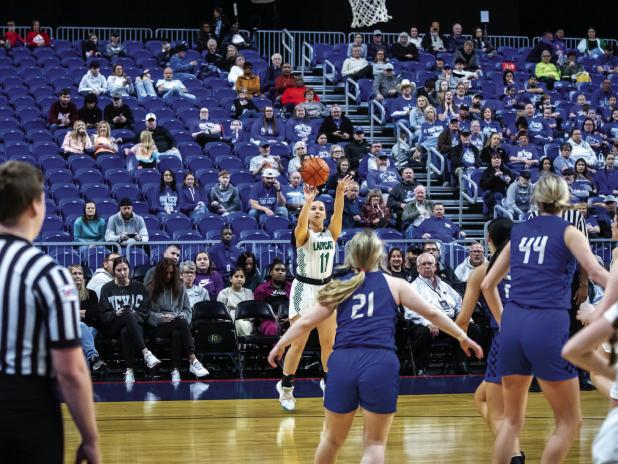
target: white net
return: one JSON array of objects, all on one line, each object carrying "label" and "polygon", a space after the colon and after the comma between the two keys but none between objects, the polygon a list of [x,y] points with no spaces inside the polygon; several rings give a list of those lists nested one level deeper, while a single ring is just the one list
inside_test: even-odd
[{"label": "white net", "polygon": [[379,22],[388,22],[392,17],[388,15],[385,2],[387,0],[349,0],[352,8],[353,16],[351,27],[354,28],[365,27],[370,26]]}]

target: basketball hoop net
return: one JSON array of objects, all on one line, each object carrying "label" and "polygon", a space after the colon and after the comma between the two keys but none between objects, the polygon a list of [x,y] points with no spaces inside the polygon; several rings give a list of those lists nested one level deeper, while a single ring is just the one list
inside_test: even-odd
[{"label": "basketball hoop net", "polygon": [[353,16],[351,27],[356,28],[370,26],[379,22],[388,22],[392,17],[388,15],[385,2],[387,0],[349,0],[350,4],[352,8]]}]

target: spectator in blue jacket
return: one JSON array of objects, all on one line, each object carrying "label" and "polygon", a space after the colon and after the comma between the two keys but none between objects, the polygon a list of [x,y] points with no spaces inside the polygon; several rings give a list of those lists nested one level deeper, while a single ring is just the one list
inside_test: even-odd
[{"label": "spectator in blue jacket", "polygon": [[554,171],[557,175],[561,176],[566,169],[570,169],[573,170],[575,166],[575,160],[571,157],[572,149],[570,144],[565,142],[561,144],[559,156],[556,157],[553,162]]},{"label": "spectator in blue jacket", "polygon": [[415,232],[416,238],[421,239],[427,239],[438,240],[442,242],[450,242],[466,236],[465,232],[461,231],[455,223],[445,217],[445,209],[443,203],[435,203],[433,206],[433,216],[424,220],[418,227]]},{"label": "spectator in blue jacket", "polygon": [[618,170],[614,169],[615,157],[614,153],[608,153],[605,158],[604,167],[596,172],[594,176],[594,181],[597,187],[598,194],[603,195],[618,195]]},{"label": "spectator in blue jacket", "polygon": [[186,57],[187,51],[187,46],[181,43],[176,46],[176,53],[171,58],[168,65],[173,71],[175,78],[181,80],[185,80],[194,78],[197,76],[199,69],[199,63],[195,60],[191,60]]},{"label": "spectator in blue jacket", "polygon": [[203,194],[197,183],[193,174],[189,173],[185,176],[181,199],[181,212],[190,217],[195,221],[197,221],[206,214],[207,210]]},{"label": "spectator in blue jacket", "polygon": [[150,199],[150,209],[151,213],[156,214],[160,216],[172,214],[181,212],[182,206],[182,197],[178,191],[174,174],[171,170],[165,170],[162,175],[160,185],[151,195]]},{"label": "spectator in blue jacket", "polygon": [[377,163],[377,170],[368,171],[367,180],[367,186],[370,190],[379,189],[382,193],[386,193],[390,192],[392,188],[400,182],[400,176],[394,166],[394,163],[389,163],[389,160],[392,156],[390,152],[383,151],[378,154]]},{"label": "spectator in blue jacket", "polygon": [[359,194],[360,188],[358,182],[350,182],[346,188],[345,192],[343,213],[342,220],[343,229],[362,227],[362,218],[361,216],[362,202],[359,198]]},{"label": "spectator in blue jacket", "polygon": [[233,232],[231,226],[227,225],[221,229],[221,242],[209,248],[208,251],[210,258],[214,263],[215,267],[223,279],[225,285],[228,285],[231,273],[236,266],[236,262],[240,256],[241,252],[233,243]]}]

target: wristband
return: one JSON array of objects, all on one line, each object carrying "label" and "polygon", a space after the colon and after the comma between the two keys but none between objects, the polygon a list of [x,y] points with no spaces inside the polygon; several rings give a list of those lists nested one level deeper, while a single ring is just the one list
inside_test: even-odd
[{"label": "wristband", "polygon": [[458,342],[462,342],[466,340],[468,337],[466,333],[462,330],[460,334],[456,337],[456,339]]}]

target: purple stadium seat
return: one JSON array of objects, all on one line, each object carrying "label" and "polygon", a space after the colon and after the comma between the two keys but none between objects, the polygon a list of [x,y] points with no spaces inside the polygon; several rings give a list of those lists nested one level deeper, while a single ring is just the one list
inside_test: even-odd
[{"label": "purple stadium seat", "polygon": [[204,236],[210,231],[214,230],[219,232],[225,224],[224,219],[220,216],[215,215],[212,215],[201,218],[198,222],[197,225],[200,232]]},{"label": "purple stadium seat", "polygon": [[172,238],[164,231],[162,231],[158,230],[160,231],[149,232],[149,242],[164,241],[168,241]]},{"label": "purple stadium seat", "polygon": [[199,169],[193,173],[197,179],[200,185],[204,186],[208,184],[218,183],[218,171],[211,169]]},{"label": "purple stadium seat", "polygon": [[231,154],[231,150],[230,146],[224,143],[218,142],[208,142],[205,146],[204,150],[212,160],[219,156],[228,156]]},{"label": "purple stadium seat", "polygon": [[272,235],[274,239],[279,240],[290,240],[292,237],[293,231],[290,229],[278,229],[280,230],[275,230]]},{"label": "purple stadium seat", "polygon": [[73,265],[80,264],[81,260],[79,253],[75,251],[70,249],[66,249],[66,247],[62,247],[63,249],[57,252],[51,251],[47,251],[61,266],[67,267]]},{"label": "purple stadium seat", "polygon": [[158,159],[159,160],[158,167],[161,173],[168,169],[174,171],[182,168],[182,161],[177,157],[173,155],[160,155]]},{"label": "purple stadium seat", "polygon": [[243,170],[239,169],[240,170],[236,170],[230,171],[231,179],[231,183],[234,185],[238,185],[244,183],[254,183],[255,179],[251,172],[247,170]]},{"label": "purple stadium seat", "polygon": [[155,184],[160,182],[161,174],[158,170],[154,169],[141,169],[135,171],[135,177],[139,186],[143,188],[147,184],[155,183]]},{"label": "purple stadium seat", "polygon": [[80,169],[75,172],[75,180],[81,185],[92,183],[103,183],[104,179],[102,173],[97,169],[92,169],[88,168],[86,169]]},{"label": "purple stadium seat", "polygon": [[79,215],[83,214],[84,206],[86,201],[79,199],[64,199],[60,200],[58,204],[64,218],[66,218],[71,215]]},{"label": "purple stadium seat", "polygon": [[68,165],[71,170],[75,173],[78,169],[92,169],[96,168],[96,164],[92,157],[84,155],[70,155],[67,160]]},{"label": "purple stadium seat", "polygon": [[89,183],[81,186],[80,191],[84,198],[87,199],[102,198],[109,197],[110,193],[110,189],[106,184],[100,183]]},{"label": "purple stadium seat", "polygon": [[96,206],[96,210],[99,215],[103,217],[108,217],[118,212],[118,206],[117,202],[113,199],[109,198],[100,198],[94,199]]},{"label": "purple stadium seat", "polygon": [[139,200],[140,196],[140,190],[136,185],[132,184],[115,184],[111,186],[111,194],[115,199],[119,201],[123,198],[129,198],[134,201]]},{"label": "purple stadium seat", "polygon": [[190,230],[177,230],[172,233],[172,239],[179,241],[199,241],[203,240],[202,235],[196,231],[188,229]]},{"label": "purple stadium seat", "polygon": [[55,155],[42,155],[38,160],[39,166],[43,172],[47,172],[48,170],[55,169],[61,169],[66,167],[66,162],[62,157]]},{"label": "purple stadium seat", "polygon": [[404,237],[401,232],[398,231],[394,229],[386,228],[382,228],[384,229],[376,229],[376,233],[380,239],[385,240],[400,240],[404,238]]},{"label": "purple stadium seat", "polygon": [[199,170],[208,169],[213,169],[213,164],[210,158],[206,157],[202,155],[197,156],[189,156],[184,158],[184,164],[187,169],[192,173],[194,173]]},{"label": "purple stadium seat", "polygon": [[105,181],[111,186],[118,183],[129,184],[133,183],[133,179],[132,174],[128,173],[126,169],[121,169],[113,168],[105,171],[104,176]]},{"label": "purple stadium seat", "polygon": [[176,231],[191,229],[191,220],[187,217],[183,215],[171,215],[167,216],[162,216],[162,222],[165,230],[171,235]]},{"label": "purple stadium seat", "polygon": [[251,189],[252,189],[253,183],[242,183],[244,184],[240,184],[236,185],[237,189],[238,189],[243,211],[248,209],[249,207],[249,197]]},{"label": "purple stadium seat", "polygon": [[234,234],[239,235],[242,230],[258,230],[258,225],[256,220],[248,215],[243,214],[229,218],[229,223],[233,230]]},{"label": "purple stadium seat", "polygon": [[87,253],[86,262],[88,266],[92,269],[97,269],[102,267],[106,256],[109,251],[105,247],[97,246],[98,247],[89,248]]},{"label": "purple stadium seat", "polygon": [[269,240],[272,238],[266,231],[262,230],[241,230],[239,237],[240,241],[250,241]]},{"label": "purple stadium seat", "polygon": [[151,214],[144,214],[143,217],[146,227],[149,232],[156,232],[161,230],[161,224],[158,217],[155,216]]},{"label": "purple stadium seat", "polygon": [[202,151],[199,145],[195,143],[179,143],[178,148],[184,160],[185,159],[191,156],[197,156],[202,155]]},{"label": "purple stadium seat", "polygon": [[7,158],[11,158],[25,156],[30,156],[32,155],[29,144],[23,141],[11,142],[6,143],[4,148]]},{"label": "purple stadium seat", "polygon": [[73,175],[71,171],[67,169],[63,168],[53,169],[46,170],[45,174],[48,185],[61,184],[73,184]]},{"label": "purple stadium seat", "polygon": [[51,215],[46,217],[43,223],[41,230],[41,234],[45,232],[64,232],[64,224],[61,217]]},{"label": "purple stadium seat", "polygon": [[96,160],[96,164],[101,171],[104,172],[110,169],[124,169],[124,164],[123,159],[118,155],[111,154],[107,155],[99,155]]},{"label": "purple stadium seat", "polygon": [[125,249],[123,250],[126,258],[129,262],[131,268],[135,268],[136,266],[151,265],[150,259],[144,250],[140,247],[131,247],[131,248],[128,254]]},{"label": "purple stadium seat", "polygon": [[215,164],[219,170],[231,170],[233,169],[236,170],[242,169],[243,165],[243,161],[239,158],[235,156],[218,156],[215,160]]},{"label": "purple stadium seat", "polygon": [[286,218],[278,216],[271,216],[265,218],[263,225],[262,223],[263,228],[268,234],[272,236],[275,230],[284,229],[289,228],[289,220]]},{"label": "purple stadium seat", "polygon": [[172,134],[178,144],[185,143],[193,143],[194,141],[190,133],[186,132],[185,130],[173,133]]},{"label": "purple stadium seat", "polygon": [[62,199],[72,198],[73,199],[80,199],[79,191],[75,185],[69,184],[54,184],[49,189],[50,193],[55,199],[58,204]]}]

